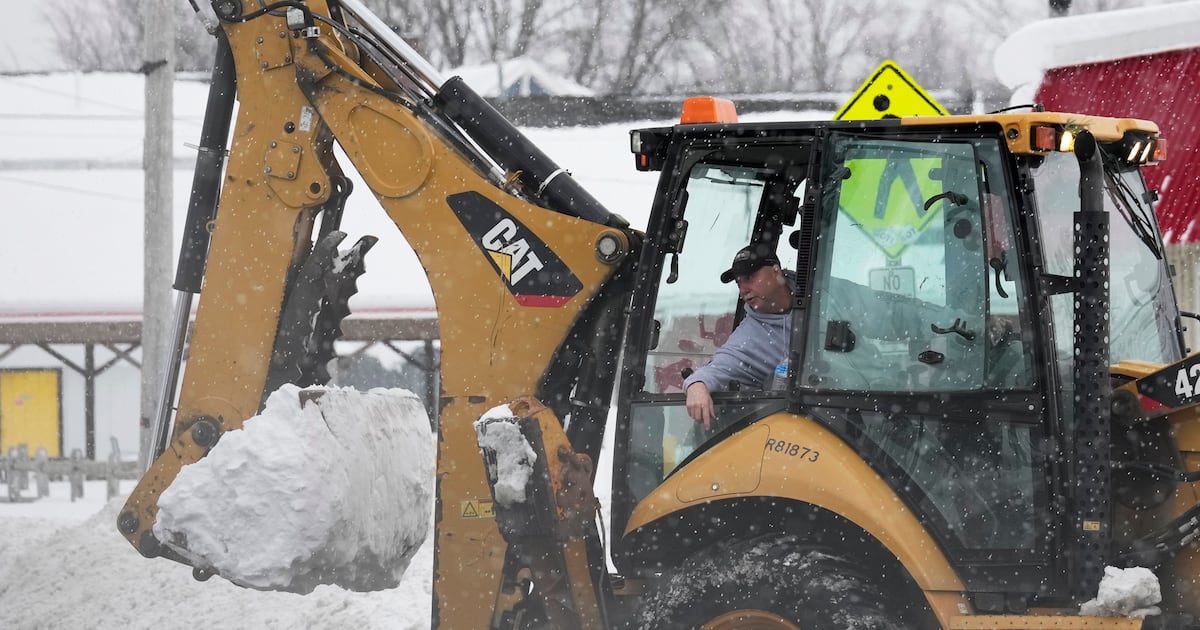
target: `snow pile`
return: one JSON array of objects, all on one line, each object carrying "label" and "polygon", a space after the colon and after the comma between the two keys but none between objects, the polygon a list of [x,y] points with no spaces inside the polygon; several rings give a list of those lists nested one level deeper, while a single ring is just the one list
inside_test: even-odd
[{"label": "snow pile", "polygon": [[1105,574],[1100,583],[1097,597],[1084,603],[1080,610],[1080,615],[1095,616],[1141,618],[1162,613],[1156,605],[1162,600],[1159,582],[1153,572],[1148,569],[1140,567],[1121,569],[1109,566],[1105,568]]},{"label": "snow pile", "polygon": [[153,531],[158,539],[237,584],[253,588],[308,593],[320,584],[335,584],[351,590],[368,591],[395,587],[428,532],[432,505],[434,446],[428,419],[417,397],[404,390],[374,389],[364,393],[348,388],[308,388],[322,393],[315,401],[300,405],[299,388],[288,384],[271,395],[262,414],[246,421],[243,430],[226,432],[207,457],[184,468],[159,499],[160,511]]},{"label": "snow pile", "polygon": [[537,458],[535,452],[522,434],[515,418],[507,405],[502,405],[489,410],[474,423],[479,447],[485,458],[489,477],[493,482],[493,492],[495,500],[505,507],[525,502],[527,494],[527,485],[533,473],[533,465]]}]

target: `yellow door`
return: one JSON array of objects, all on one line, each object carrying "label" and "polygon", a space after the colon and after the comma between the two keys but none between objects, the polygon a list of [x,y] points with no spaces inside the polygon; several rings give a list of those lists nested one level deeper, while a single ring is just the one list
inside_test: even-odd
[{"label": "yellow door", "polygon": [[45,369],[41,370],[10,370],[0,371],[0,453],[7,453],[8,449],[26,443],[30,455],[35,454],[38,448],[45,448],[49,457],[61,457],[61,438],[60,371]]}]

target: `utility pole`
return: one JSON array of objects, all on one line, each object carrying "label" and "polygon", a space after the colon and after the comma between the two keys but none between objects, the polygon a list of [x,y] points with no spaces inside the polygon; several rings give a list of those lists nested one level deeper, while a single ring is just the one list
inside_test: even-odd
[{"label": "utility pole", "polygon": [[173,98],[176,37],[174,0],[141,0],[144,36],[145,111],[143,164],[144,176],[144,259],[143,312],[141,332],[142,359],[141,374],[139,463],[142,470],[146,469],[150,453],[151,429],[170,338],[171,307],[173,211]]}]

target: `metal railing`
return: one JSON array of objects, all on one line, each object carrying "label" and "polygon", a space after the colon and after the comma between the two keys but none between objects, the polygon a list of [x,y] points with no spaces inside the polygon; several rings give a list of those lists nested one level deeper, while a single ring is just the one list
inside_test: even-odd
[{"label": "metal railing", "polygon": [[104,479],[107,483],[107,500],[120,495],[120,480],[137,480],[141,474],[137,461],[123,461],[116,441],[113,437],[111,455],[104,461],[84,459],[81,449],[74,449],[68,458],[50,458],[44,448],[38,448],[31,457],[25,444],[9,448],[7,455],[0,455],[0,483],[7,485],[7,502],[19,502],[37,500],[49,496],[49,487],[52,480],[68,480],[70,487],[70,499],[74,501],[84,497],[85,479]]}]

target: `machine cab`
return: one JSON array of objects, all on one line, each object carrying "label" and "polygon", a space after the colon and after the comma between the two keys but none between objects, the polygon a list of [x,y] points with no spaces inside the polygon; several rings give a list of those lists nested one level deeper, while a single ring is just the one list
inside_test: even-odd
[{"label": "machine cab", "polygon": [[[780,412],[803,416],[836,433],[912,507],[974,589],[1051,590],[1043,580],[1057,561],[1046,542],[1061,533],[1050,504],[1064,475],[1048,454],[1065,451],[1071,413],[1073,216],[1080,209],[1080,172],[1071,153],[1031,148],[1032,124],[1023,122],[1021,144],[1015,144],[1002,116],[981,124],[819,123],[689,126],[634,132],[645,163],[664,171],[643,257],[626,347],[615,452],[613,530],[618,538],[636,505],[673,474],[704,458],[730,436]],[[1177,313],[1139,165],[1115,158],[1106,163],[1106,209],[1112,218],[1113,358],[1171,362],[1180,356]],[[719,421],[707,432],[687,415],[684,377],[707,363],[746,315],[735,287],[718,280],[737,251],[748,244],[776,252],[794,288],[793,321],[786,357],[788,386],[779,390],[767,382],[740,382],[712,395]],[[685,514],[687,505],[661,509]]]}]

